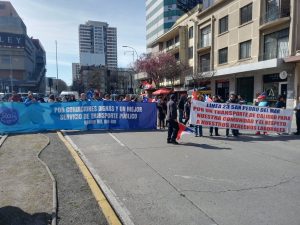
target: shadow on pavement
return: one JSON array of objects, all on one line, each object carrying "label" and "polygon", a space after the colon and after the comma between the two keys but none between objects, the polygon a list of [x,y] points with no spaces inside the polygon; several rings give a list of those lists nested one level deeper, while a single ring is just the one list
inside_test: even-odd
[{"label": "shadow on pavement", "polygon": [[180,143],[180,145],[194,147],[199,147],[203,149],[210,150],[231,150],[231,148],[221,148],[219,147],[206,144],[194,143]]},{"label": "shadow on pavement", "polygon": [[222,140],[238,142],[247,142],[272,141],[281,141],[283,142],[293,140],[300,140],[300,136],[298,135],[278,135],[274,134],[266,135],[260,135],[246,134],[242,134],[236,137],[234,136],[225,137],[227,136],[212,137],[208,137],[208,138],[218,140]]},{"label": "shadow on pavement", "polygon": [[46,225],[51,224],[51,215],[47,213],[36,213],[32,215],[29,214],[25,212],[21,209],[17,207],[11,206],[7,206],[0,208],[0,225]]}]

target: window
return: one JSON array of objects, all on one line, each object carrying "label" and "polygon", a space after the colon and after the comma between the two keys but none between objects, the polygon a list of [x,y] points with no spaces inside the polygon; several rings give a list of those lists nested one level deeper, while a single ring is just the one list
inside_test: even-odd
[{"label": "window", "polygon": [[220,49],[219,52],[219,64],[223,64],[228,62],[228,48],[226,47],[227,48]]},{"label": "window", "polygon": [[178,43],[179,41],[179,36],[176,36],[175,39],[175,43]]},{"label": "window", "polygon": [[228,16],[226,16],[224,17],[219,20],[219,34],[223,33],[227,31],[228,31]]},{"label": "window", "polygon": [[239,55],[239,59],[246,59],[251,57],[251,40],[248,41],[240,43]]},{"label": "window", "polygon": [[189,39],[192,39],[193,37],[193,27],[190,27],[188,33]]},{"label": "window", "polygon": [[245,6],[240,9],[240,23],[241,25],[252,20],[252,3],[250,4]]},{"label": "window", "polygon": [[188,59],[192,59],[193,57],[193,47],[189,47],[188,50]]},{"label": "window", "polygon": [[166,44],[167,46],[167,48],[173,45],[173,39],[169,40],[168,40]]},{"label": "window", "polygon": [[276,58],[283,58],[288,56],[289,54],[288,45],[289,47],[289,29],[285,29],[280,31],[269,34],[264,36],[264,60],[266,60]]},{"label": "window", "polygon": [[210,54],[208,53],[209,54],[201,55],[199,59],[200,72],[205,72],[210,71]]},{"label": "window", "polygon": [[200,47],[202,48],[207,47],[211,45],[211,27],[210,25],[202,29],[201,30],[201,42]]}]

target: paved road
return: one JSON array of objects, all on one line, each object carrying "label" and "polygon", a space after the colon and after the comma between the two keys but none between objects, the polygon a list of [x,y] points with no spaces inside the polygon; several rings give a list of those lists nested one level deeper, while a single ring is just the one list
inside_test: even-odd
[{"label": "paved road", "polygon": [[[300,141],[299,136],[253,136],[243,135],[239,138],[211,137],[202,137],[184,136],[179,146],[171,145],[166,143],[166,132],[162,131],[154,132],[117,132],[110,134],[105,132],[69,133],[72,140],[81,150],[93,169],[111,191],[132,220],[137,225],[210,225],[214,224],[223,225],[286,225],[300,225]],[[207,134],[207,130],[203,131]]]}]

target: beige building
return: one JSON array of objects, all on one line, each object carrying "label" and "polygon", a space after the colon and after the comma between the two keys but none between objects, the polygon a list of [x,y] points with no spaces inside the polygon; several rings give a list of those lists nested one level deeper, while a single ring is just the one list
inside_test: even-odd
[{"label": "beige building", "polygon": [[188,89],[193,87],[210,89],[213,95],[217,94],[226,99],[231,92],[243,95],[250,103],[259,93],[266,92],[269,101],[274,102],[280,94],[287,96],[287,107],[293,107],[299,94],[300,78],[300,56],[296,56],[300,48],[300,31],[299,22],[300,2],[296,0],[214,0],[204,8],[200,5],[193,11],[181,17],[169,32],[160,37],[153,42],[153,52],[162,51],[171,52],[183,63],[189,65],[190,73],[179,80],[177,84]]}]

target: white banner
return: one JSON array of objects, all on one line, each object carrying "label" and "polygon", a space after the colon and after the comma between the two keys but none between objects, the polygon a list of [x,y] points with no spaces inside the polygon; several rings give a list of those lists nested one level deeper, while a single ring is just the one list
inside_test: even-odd
[{"label": "white banner", "polygon": [[191,106],[190,123],[196,125],[200,125],[208,127],[214,127],[234,129],[247,130],[269,132],[284,133],[288,133],[290,132],[293,113],[293,110],[289,109],[283,109],[264,107],[253,106],[249,105],[231,104],[222,103],[204,102],[193,100]]}]

